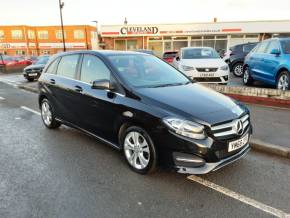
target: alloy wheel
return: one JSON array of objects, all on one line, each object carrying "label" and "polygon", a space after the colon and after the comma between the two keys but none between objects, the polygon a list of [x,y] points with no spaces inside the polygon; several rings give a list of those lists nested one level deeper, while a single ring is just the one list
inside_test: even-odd
[{"label": "alloy wheel", "polygon": [[243,72],[243,65],[241,64],[236,64],[234,68],[234,74],[237,76],[242,76]]},{"label": "alloy wheel", "polygon": [[126,158],[132,167],[139,170],[145,169],[148,165],[150,160],[150,152],[148,143],[144,137],[140,133],[136,131],[132,131],[127,134],[124,141],[124,150]]},{"label": "alloy wheel", "polygon": [[284,75],[280,76],[278,83],[278,89],[282,90],[284,91],[289,89],[289,79],[287,75],[286,74],[282,74]]},{"label": "alloy wheel", "polygon": [[50,126],[52,122],[52,114],[50,106],[48,103],[49,102],[44,101],[42,104],[41,109],[41,113],[44,123],[48,126]]},{"label": "alloy wheel", "polygon": [[247,68],[246,68],[244,72],[243,79],[243,80],[246,85],[249,79],[249,72]]}]

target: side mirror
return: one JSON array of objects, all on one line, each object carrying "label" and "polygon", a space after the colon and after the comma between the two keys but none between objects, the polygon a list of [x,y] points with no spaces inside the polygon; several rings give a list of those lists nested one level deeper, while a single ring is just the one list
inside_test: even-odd
[{"label": "side mirror", "polygon": [[275,49],[275,48],[271,50],[271,54],[279,56],[277,55],[280,55],[280,50],[279,49]]},{"label": "side mirror", "polygon": [[110,81],[106,79],[101,79],[103,80],[99,80],[93,81],[92,88],[93,89],[109,90],[111,89],[110,85]]},{"label": "side mirror", "polygon": [[180,61],[180,57],[178,55],[176,58],[176,61]]}]

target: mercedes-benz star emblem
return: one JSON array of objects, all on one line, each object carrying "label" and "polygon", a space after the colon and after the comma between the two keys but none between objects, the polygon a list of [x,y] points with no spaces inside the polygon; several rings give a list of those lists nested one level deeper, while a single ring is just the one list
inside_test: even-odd
[{"label": "mercedes-benz star emblem", "polygon": [[241,120],[237,120],[235,123],[234,127],[233,128],[237,135],[242,135],[243,131],[243,124]]}]

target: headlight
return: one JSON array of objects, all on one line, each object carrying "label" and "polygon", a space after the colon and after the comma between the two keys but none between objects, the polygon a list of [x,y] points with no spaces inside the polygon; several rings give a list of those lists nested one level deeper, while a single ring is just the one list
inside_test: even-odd
[{"label": "headlight", "polygon": [[220,70],[227,71],[229,69],[228,65],[223,65],[225,66],[220,67]]},{"label": "headlight", "polygon": [[184,71],[189,71],[194,70],[194,67],[183,65],[181,66]]},{"label": "headlight", "polygon": [[207,136],[205,136],[204,127],[201,125],[191,121],[184,120],[177,118],[164,118],[163,121],[168,127],[176,133],[180,135],[194,139],[203,139]]}]

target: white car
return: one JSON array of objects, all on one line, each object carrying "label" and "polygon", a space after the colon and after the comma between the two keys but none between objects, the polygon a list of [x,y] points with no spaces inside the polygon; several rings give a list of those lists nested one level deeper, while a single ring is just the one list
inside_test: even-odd
[{"label": "white car", "polygon": [[198,82],[210,83],[214,83],[227,84],[229,80],[229,68],[227,64],[222,60],[217,52],[213,48],[207,47],[188,47],[180,49],[180,55],[175,58],[173,62],[173,66],[191,78]]}]

